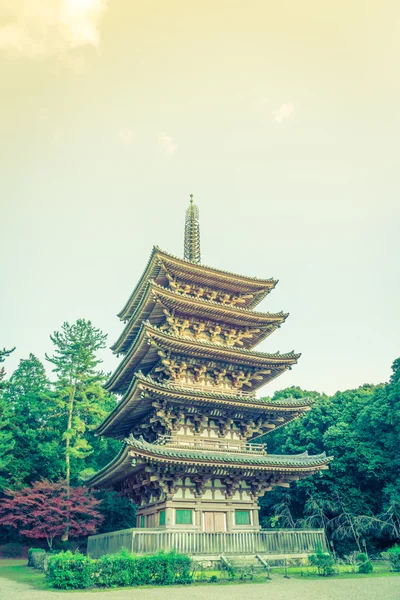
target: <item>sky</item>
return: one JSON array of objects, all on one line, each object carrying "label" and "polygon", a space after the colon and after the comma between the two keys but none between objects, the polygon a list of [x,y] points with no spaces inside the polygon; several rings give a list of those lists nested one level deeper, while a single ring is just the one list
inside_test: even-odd
[{"label": "sky", "polygon": [[[261,390],[262,396],[292,385],[326,393],[389,380],[392,361],[400,355],[399,191],[400,87],[400,3],[387,0],[301,0],[191,1],[173,0],[0,0],[0,226],[1,272],[0,347],[17,347],[5,365],[8,375],[31,351],[41,359],[53,351],[49,336],[65,322],[85,317],[107,333],[110,346],[123,330],[117,316],[144,269],[153,244],[182,257],[185,210],[192,192],[200,209],[202,262],[219,268],[258,277],[280,279],[276,288],[259,306],[260,311],[289,311],[287,322],[258,347],[264,352],[302,352],[298,365]],[[119,363],[108,348],[102,354],[104,370],[112,371]]]}]

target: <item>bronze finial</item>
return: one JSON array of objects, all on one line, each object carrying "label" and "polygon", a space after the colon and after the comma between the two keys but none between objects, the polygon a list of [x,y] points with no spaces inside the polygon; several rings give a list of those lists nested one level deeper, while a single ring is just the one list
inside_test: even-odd
[{"label": "bronze finial", "polygon": [[185,227],[184,250],[184,258],[189,261],[199,263],[201,258],[200,253],[200,238],[199,215],[199,211],[198,206],[194,204],[194,198],[193,194],[190,194],[190,204],[186,212]]}]

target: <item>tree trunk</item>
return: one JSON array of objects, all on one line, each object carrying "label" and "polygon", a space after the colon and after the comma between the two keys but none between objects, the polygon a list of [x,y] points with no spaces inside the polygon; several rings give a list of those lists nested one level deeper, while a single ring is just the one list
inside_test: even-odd
[{"label": "tree trunk", "polygon": [[[70,445],[70,438],[69,434],[72,428],[72,422],[74,403],[76,389],[76,385],[74,385],[70,393],[69,400],[68,420],[66,432],[67,436],[65,440],[65,474],[66,488],[67,500],[70,496],[70,455],[69,451]],[[69,537],[69,519],[68,519],[66,528],[61,538],[61,541],[68,541]]]}]

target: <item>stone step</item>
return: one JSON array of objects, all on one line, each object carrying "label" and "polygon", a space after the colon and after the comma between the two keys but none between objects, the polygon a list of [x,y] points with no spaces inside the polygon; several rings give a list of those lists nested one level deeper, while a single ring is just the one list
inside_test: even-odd
[{"label": "stone step", "polygon": [[267,572],[263,564],[257,559],[255,555],[225,555],[227,560],[231,564],[233,568],[248,569],[252,568],[254,572],[260,573]]}]

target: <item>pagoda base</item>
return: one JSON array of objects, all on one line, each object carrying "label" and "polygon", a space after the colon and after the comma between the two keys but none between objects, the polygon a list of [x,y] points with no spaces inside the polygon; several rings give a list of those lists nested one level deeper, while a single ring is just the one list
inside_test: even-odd
[{"label": "pagoda base", "polygon": [[237,502],[230,500],[222,501],[211,498],[207,501],[204,497],[200,499],[173,499],[165,500],[139,507],[137,511],[137,528],[144,529],[157,529],[163,531],[207,532],[212,533],[243,532],[260,532],[259,517],[259,507],[257,501]]},{"label": "pagoda base", "polygon": [[245,531],[238,532],[214,533],[190,531],[167,531],[159,529],[138,529],[134,528],[97,535],[89,537],[87,550],[89,555],[94,558],[107,554],[115,553],[124,548],[135,554],[155,553],[161,550],[168,551],[175,550],[189,555],[195,558],[206,557],[211,560],[219,560],[221,555],[259,555],[266,559],[273,560],[278,560],[284,557],[303,558],[315,552],[319,548],[327,552],[327,546],[324,529],[285,529],[263,530],[259,532]]}]

